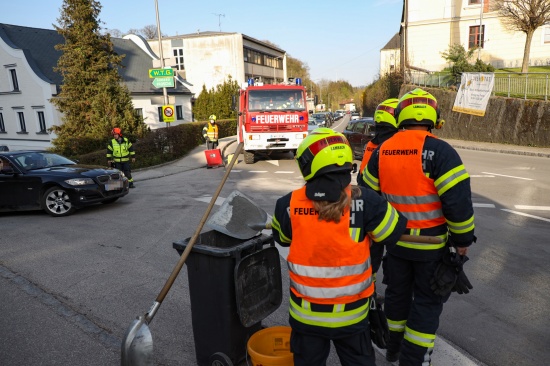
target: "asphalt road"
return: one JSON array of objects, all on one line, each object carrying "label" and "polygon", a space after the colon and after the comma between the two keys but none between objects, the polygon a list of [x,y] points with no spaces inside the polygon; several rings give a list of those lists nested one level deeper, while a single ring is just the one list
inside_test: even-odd
[{"label": "asphalt road", "polygon": [[[66,218],[52,218],[41,212],[0,213],[0,294],[0,365],[120,365],[120,342],[132,320],[147,311],[157,296],[179,258],[172,243],[192,236],[224,172],[224,168],[206,169],[203,150],[201,146],[187,157],[175,163],[135,173],[137,187],[129,195],[113,204],[88,208]],[[479,143],[474,150],[458,149],[472,178],[478,242],[472,249],[466,270],[475,287],[469,295],[452,295],[443,312],[433,361],[438,365],[545,365],[550,356],[547,345],[550,341],[546,311],[550,304],[547,238],[550,234],[549,170],[547,158],[486,152]],[[151,324],[156,365],[196,365],[187,269],[185,265]],[[289,155],[277,160],[262,160],[253,165],[243,164],[242,155],[221,192],[223,198],[236,189],[253,198],[266,212],[272,212],[276,198],[303,184],[296,166]],[[287,291],[283,291],[282,305],[262,322],[264,326],[287,325]],[[288,288],[288,276],[281,256],[283,289]],[[377,353],[378,365],[387,365],[381,353]],[[339,365],[333,351],[328,365]],[[228,153],[236,145],[223,141]],[[204,327],[215,326],[204,318]]]}]

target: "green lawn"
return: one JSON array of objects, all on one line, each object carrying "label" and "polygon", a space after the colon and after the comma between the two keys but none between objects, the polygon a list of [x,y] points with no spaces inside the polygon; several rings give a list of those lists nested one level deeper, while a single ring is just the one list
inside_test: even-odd
[{"label": "green lawn", "polygon": [[[550,66],[532,66],[528,68],[528,72],[531,73],[550,73]],[[497,69],[496,68],[495,73],[521,73],[521,68],[504,68],[502,69]]]}]

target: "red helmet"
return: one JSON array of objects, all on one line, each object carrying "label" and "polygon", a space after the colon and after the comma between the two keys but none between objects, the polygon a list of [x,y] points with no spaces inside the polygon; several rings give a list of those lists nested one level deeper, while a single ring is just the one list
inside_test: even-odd
[{"label": "red helmet", "polygon": [[119,128],[113,128],[112,131],[113,136],[115,134],[119,134],[117,135],[122,136],[121,129]]}]

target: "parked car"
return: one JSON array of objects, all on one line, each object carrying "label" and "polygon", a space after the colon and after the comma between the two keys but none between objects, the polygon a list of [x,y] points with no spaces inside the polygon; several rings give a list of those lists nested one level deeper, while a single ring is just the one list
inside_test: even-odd
[{"label": "parked car", "polygon": [[330,127],[331,124],[329,118],[326,113],[322,112],[318,112],[311,115],[310,120],[312,120],[316,123],[318,127]]},{"label": "parked car", "polygon": [[9,151],[9,147],[5,145],[0,145],[0,152]]},{"label": "parked car", "polygon": [[311,118],[308,122],[308,134],[315,129],[319,127],[316,122],[312,119]]},{"label": "parked car", "polygon": [[357,112],[351,112],[351,120],[353,120],[360,119],[361,117],[359,113]]},{"label": "parked car", "polygon": [[362,159],[365,147],[368,142],[374,137],[375,133],[375,120],[371,117],[363,117],[363,118],[352,120],[351,119],[343,132],[350,144],[354,154],[354,158],[358,160]]},{"label": "parked car", "polygon": [[106,204],[112,203],[129,193],[129,181],[120,170],[112,168],[93,167],[81,165],[63,156],[44,151],[18,151],[16,152],[0,152],[0,211],[25,210],[41,209],[53,216],[66,216],[74,213],[76,209],[93,204],[102,203]]}]

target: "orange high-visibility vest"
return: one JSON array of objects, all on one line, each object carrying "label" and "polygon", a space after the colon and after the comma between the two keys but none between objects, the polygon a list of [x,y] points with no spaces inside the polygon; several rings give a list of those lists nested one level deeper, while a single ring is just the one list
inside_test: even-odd
[{"label": "orange high-visibility vest", "polygon": [[446,223],[442,210],[442,205],[433,180],[425,175],[423,171],[423,145],[427,136],[438,138],[427,131],[413,130],[403,130],[398,132],[381,146],[379,154],[379,171],[380,189],[383,195],[393,207],[402,213],[408,220],[407,229],[421,229],[435,227]]},{"label": "orange high-visibility vest", "polygon": [[[318,220],[318,214],[315,210],[312,201],[306,197],[306,190],[305,186],[300,189],[293,191],[290,202],[290,215],[292,230],[292,242],[287,260],[288,264],[291,290],[298,296],[310,302],[322,304],[345,304],[369,297],[373,294],[374,288],[370,256],[370,240],[367,234],[362,242],[355,242],[350,235],[350,209],[347,208],[339,223]],[[349,187],[348,195],[352,194]]]},{"label": "orange high-visibility vest", "polygon": [[361,164],[359,170],[360,173],[362,173],[366,166],[373,152],[376,148],[378,145],[371,142],[373,141],[369,141],[366,146],[365,149]]}]

